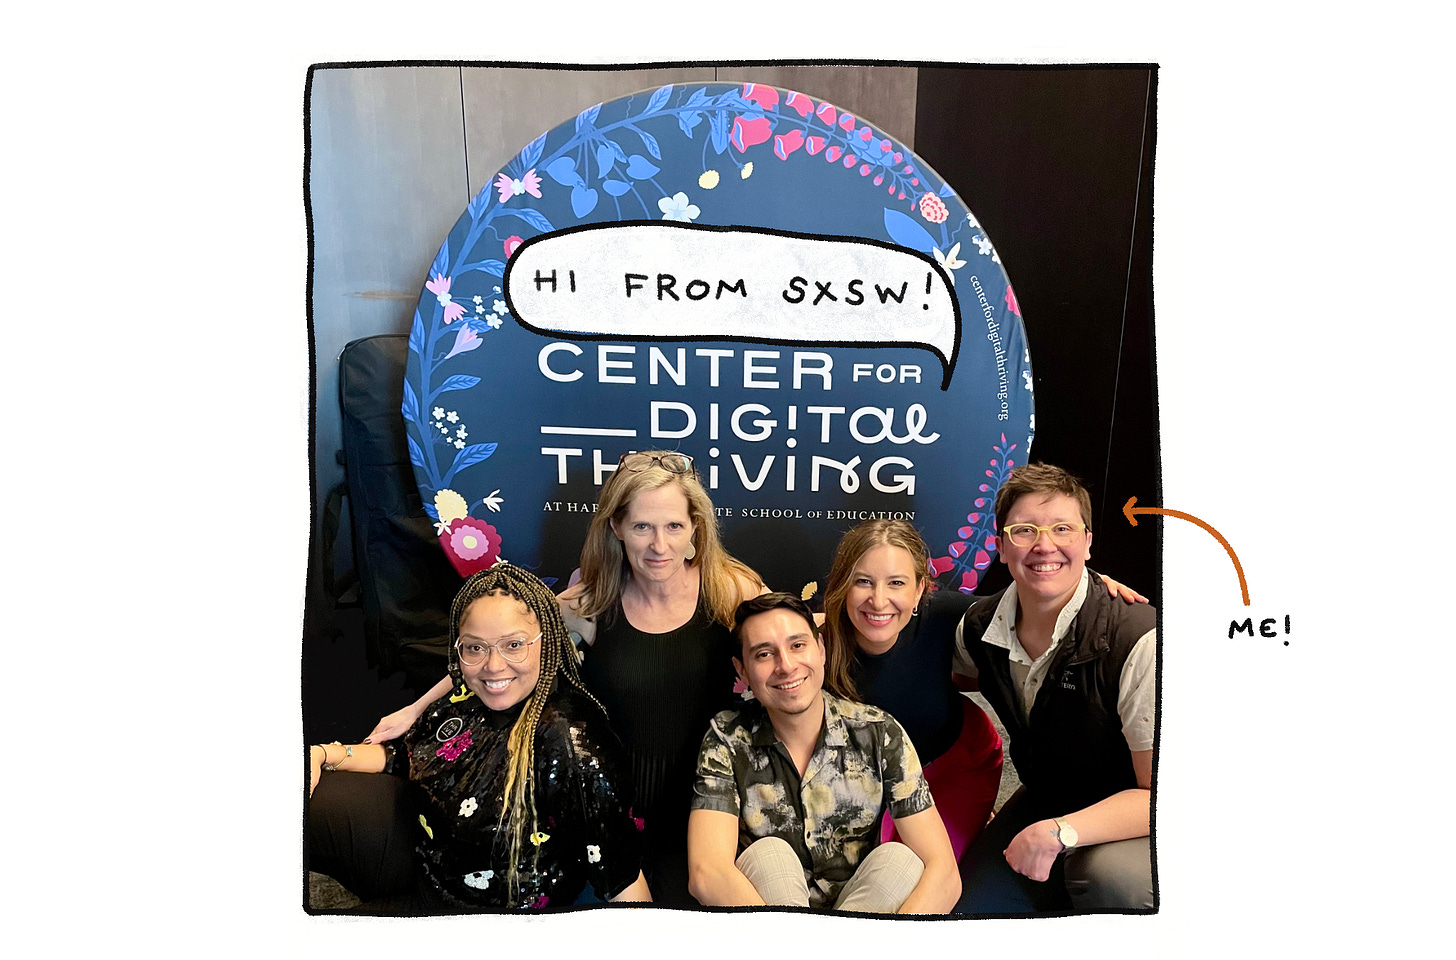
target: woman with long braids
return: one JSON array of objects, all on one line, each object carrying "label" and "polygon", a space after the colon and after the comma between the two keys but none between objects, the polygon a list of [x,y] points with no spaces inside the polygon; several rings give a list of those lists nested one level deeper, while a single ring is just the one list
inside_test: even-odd
[{"label": "woman with long braids", "polygon": [[454,599],[450,619],[449,690],[425,709],[398,744],[318,745],[311,747],[310,867],[333,875],[351,889],[377,893],[389,883],[378,874],[398,874],[399,844],[391,851],[379,848],[389,836],[354,831],[330,818],[348,803],[324,802],[326,795],[388,778],[346,776],[384,772],[406,775],[416,858],[413,889],[400,912],[425,913],[540,908],[573,904],[589,883],[601,900],[650,900],[641,864],[639,827],[631,815],[632,789],[620,743],[608,727],[606,713],[579,676],[575,651],[555,597],[538,578],[504,561],[469,578]]},{"label": "woman with long braids", "polygon": [[[686,454],[656,450],[626,454],[602,490],[580,559],[581,578],[558,598],[568,627],[583,638],[582,678],[606,709],[627,750],[636,797],[634,813],[644,824],[644,867],[656,902],[676,906],[697,906],[687,889],[686,830],[698,750],[711,717],[738,702],[730,630],[737,605],[768,590],[755,572],[731,556],[721,544],[713,506]],[[377,743],[397,735],[448,688],[444,680],[417,703],[381,720],[368,739]]]}]

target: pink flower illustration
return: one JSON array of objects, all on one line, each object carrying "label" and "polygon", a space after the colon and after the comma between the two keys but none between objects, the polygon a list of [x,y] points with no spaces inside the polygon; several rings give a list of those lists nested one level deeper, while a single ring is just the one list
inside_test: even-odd
[{"label": "pink flower illustration", "polygon": [[463,326],[458,332],[454,345],[444,359],[448,360],[455,355],[472,350],[480,346],[481,341],[475,331],[468,326]]},{"label": "pink flower illustration", "polygon": [[790,91],[785,101],[786,106],[790,107],[796,111],[801,117],[806,117],[814,108],[812,99],[805,95],[794,91]]},{"label": "pink flower illustration", "polygon": [[425,285],[427,290],[435,294],[437,300],[444,309],[443,315],[444,321],[447,325],[465,314],[465,308],[461,305],[453,302],[450,292],[452,279],[435,274]]},{"label": "pink flower illustration", "polygon": [[1016,315],[1020,318],[1021,314],[1019,308],[1019,304],[1010,285],[1007,286],[1005,297],[1005,301],[1008,308]]},{"label": "pink flower illustration", "polygon": [[795,129],[786,134],[774,136],[774,153],[779,159],[784,160],[803,145],[804,139],[802,131]]},{"label": "pink flower illustration", "polygon": [[779,99],[777,90],[773,87],[746,82],[743,86],[743,99],[755,102],[765,110],[772,110],[778,103]]},{"label": "pink flower illustration", "polygon": [[948,211],[944,203],[935,194],[927,192],[919,198],[919,209],[922,216],[928,221],[934,223],[942,223],[948,218]]},{"label": "pink flower illustration", "polygon": [[511,235],[504,241],[503,246],[505,255],[508,259],[523,242],[523,238],[517,235]]},{"label": "pink flower illustration", "polygon": [[447,557],[461,577],[467,577],[481,570],[488,569],[499,559],[502,541],[500,533],[490,524],[478,519],[467,516],[451,521],[451,532],[439,534]]},{"label": "pink flower illustration", "polygon": [[810,136],[807,141],[807,152],[811,155],[817,155],[820,151],[824,149],[826,142],[825,138],[818,136]]},{"label": "pink flower illustration", "polygon": [[503,173],[498,175],[495,185],[499,195],[500,202],[505,203],[513,197],[528,193],[532,196],[539,199],[542,195],[540,189],[541,179],[535,175],[535,168],[531,168],[519,178],[514,179]]},{"label": "pink flower illustration", "polygon": [[473,744],[470,729],[466,730],[444,742],[436,752],[436,756],[442,757],[447,761],[454,761]]},{"label": "pink flower illustration", "polygon": [[816,112],[816,116],[827,125],[833,125],[837,118],[837,113],[836,108],[827,102],[822,102]]},{"label": "pink flower illustration", "polygon": [[537,898],[531,905],[531,909],[543,909],[549,902],[549,897],[544,894],[540,894]]},{"label": "pink flower illustration", "polygon": [[730,140],[739,153],[746,152],[747,148],[767,141],[772,134],[772,127],[770,122],[765,116],[750,120],[740,116],[734,119]]}]

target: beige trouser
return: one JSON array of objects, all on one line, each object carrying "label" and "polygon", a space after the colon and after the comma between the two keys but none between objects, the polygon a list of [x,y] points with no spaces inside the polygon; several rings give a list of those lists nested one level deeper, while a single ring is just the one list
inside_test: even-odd
[{"label": "beige trouser", "polygon": [[[867,913],[895,913],[914,889],[924,871],[924,865],[917,855],[902,843],[893,842],[880,844],[860,863],[853,876],[843,884],[833,910]],[[768,905],[809,907],[809,892],[802,864],[791,846],[779,837],[768,837],[756,841],[737,858],[736,865]]]}]

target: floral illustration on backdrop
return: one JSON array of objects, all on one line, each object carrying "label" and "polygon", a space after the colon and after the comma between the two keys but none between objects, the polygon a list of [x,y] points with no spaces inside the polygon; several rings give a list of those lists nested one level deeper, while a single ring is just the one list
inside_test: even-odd
[{"label": "floral illustration on backdrop", "polygon": [[[994,454],[984,472],[989,481],[980,484],[978,490],[983,495],[974,499],[975,511],[967,514],[967,524],[956,531],[959,539],[948,544],[947,555],[929,559],[929,574],[937,579],[950,574],[944,586],[954,586],[963,593],[973,593],[984,574],[994,561],[997,552],[995,542],[996,531],[994,505],[996,493],[1016,464],[1009,456],[1019,445],[1007,442],[1003,433],[998,444],[993,446]],[[958,580],[952,575],[959,572]]]},{"label": "floral illustration on backdrop", "polygon": [[[487,567],[501,557],[503,535],[484,516],[502,512],[510,472],[503,467],[483,483],[477,476],[499,449],[487,430],[452,421],[452,394],[478,387],[482,379],[461,371],[459,357],[480,349],[511,315],[500,286],[508,260],[528,238],[588,222],[642,220],[724,223],[731,214],[713,214],[713,198],[728,176],[754,184],[755,163],[823,163],[879,196],[881,238],[934,258],[954,284],[957,270],[984,256],[1001,263],[973,214],[951,216],[947,198],[959,203],[951,187],[920,166],[910,150],[837,106],[795,91],[747,82],[740,84],[672,84],[613,102],[607,117],[598,103],[532,141],[478,192],[431,264],[409,334],[410,365],[401,409],[406,422],[409,452],[422,498],[449,560],[463,577]],[[664,174],[662,139],[676,136],[700,145],[698,167],[685,182]],[[456,490],[458,476],[472,470],[470,488],[497,487],[489,496],[469,501]],[[977,581],[976,564],[952,552],[942,573],[963,567],[963,583]],[[1019,317],[1019,309],[1008,287],[1005,302]],[[966,532],[959,542],[969,545],[976,538]],[[975,519],[961,531],[980,531]]]}]

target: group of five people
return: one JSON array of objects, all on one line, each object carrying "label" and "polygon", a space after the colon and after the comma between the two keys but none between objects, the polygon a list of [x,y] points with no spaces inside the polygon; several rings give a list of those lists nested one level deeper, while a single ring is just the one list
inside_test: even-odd
[{"label": "group of five people", "polygon": [[[626,455],[605,485],[581,555],[581,578],[558,597],[527,572],[503,561],[465,582],[451,610],[448,676],[416,703],[383,719],[363,744],[311,747],[310,866],[335,876],[379,911],[417,913],[561,906],[594,900],[659,902],[677,906],[781,904],[871,913],[1019,913],[1149,909],[1154,905],[1148,840],[1156,677],[1155,613],[1135,593],[1090,571],[1090,498],[1065,470],[1038,464],[1015,469],[996,495],[997,549],[1014,583],[992,598],[933,590],[924,541],[906,521],[868,520],[843,536],[824,589],[822,621],[796,596],[774,592],[722,547],[711,503],[685,454],[651,451]],[[973,678],[1007,729],[1021,787],[992,819],[1001,776],[1002,746],[994,726],[952,678]]]}]

